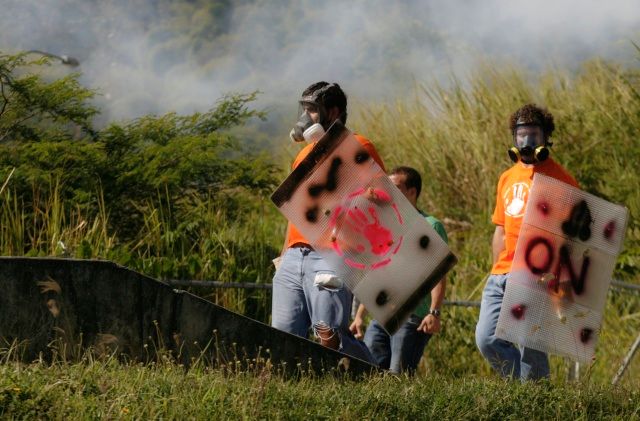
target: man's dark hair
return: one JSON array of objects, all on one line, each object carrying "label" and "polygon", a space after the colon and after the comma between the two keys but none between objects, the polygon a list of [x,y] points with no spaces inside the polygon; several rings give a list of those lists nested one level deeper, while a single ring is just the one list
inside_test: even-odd
[{"label": "man's dark hair", "polygon": [[412,188],[416,188],[416,198],[418,198],[421,192],[421,188],[422,184],[421,176],[417,170],[411,167],[405,166],[399,166],[391,169],[390,175],[405,175],[405,186],[407,189]]},{"label": "man's dark hair", "polygon": [[509,123],[512,134],[515,134],[516,127],[522,125],[535,125],[541,127],[544,133],[546,141],[551,136],[555,128],[554,119],[551,113],[550,113],[545,109],[533,104],[526,104],[511,115]]},{"label": "man's dark hair", "polygon": [[328,110],[334,107],[337,107],[340,113],[340,117],[339,117],[343,124],[346,124],[347,116],[347,98],[345,93],[337,83],[329,83],[324,81],[320,81],[311,85],[303,91],[302,96],[303,98],[308,96],[317,95],[316,101],[322,105]]}]

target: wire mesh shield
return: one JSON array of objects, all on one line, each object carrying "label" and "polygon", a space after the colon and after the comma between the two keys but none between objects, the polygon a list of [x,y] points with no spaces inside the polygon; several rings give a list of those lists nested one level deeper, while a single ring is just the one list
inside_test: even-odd
[{"label": "wire mesh shield", "polygon": [[497,337],[531,348],[554,354],[564,355],[583,362],[587,362],[591,360],[594,354],[599,328],[602,318],[602,313],[576,303],[570,303],[564,300],[552,300],[546,292],[529,288],[521,284],[511,284],[509,279],[496,330]]},{"label": "wire mesh shield", "polygon": [[542,174],[535,174],[515,253],[496,330],[497,337],[537,350],[567,356],[586,363],[593,358],[607,293],[616,259],[621,249],[628,217],[626,208],[609,202]]},{"label": "wire mesh shield", "polygon": [[394,332],[421,300],[457,261],[448,247],[423,216],[419,214],[350,132],[340,124],[335,124],[318,143],[311,152],[272,195],[272,199],[281,212],[290,220],[332,267],[358,299],[390,333]]}]

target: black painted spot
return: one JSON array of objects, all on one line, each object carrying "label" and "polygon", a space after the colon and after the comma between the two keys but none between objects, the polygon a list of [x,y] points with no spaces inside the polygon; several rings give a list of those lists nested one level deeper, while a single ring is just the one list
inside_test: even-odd
[{"label": "black painted spot", "polygon": [[305,215],[308,222],[314,223],[317,222],[318,216],[318,210],[319,210],[317,206],[308,209]]},{"label": "black painted spot", "polygon": [[308,188],[308,192],[311,197],[315,197],[319,196],[322,191],[324,190],[324,187],[325,186],[316,184],[317,185],[313,185]]},{"label": "black painted spot", "polygon": [[370,158],[370,154],[366,151],[359,151],[355,156],[355,160],[356,164],[361,164],[365,162]]},{"label": "black painted spot", "polygon": [[308,187],[308,192],[311,197],[317,197],[325,190],[330,192],[335,190],[338,182],[337,175],[338,170],[342,163],[342,159],[339,157],[335,157],[332,161],[328,172],[326,180],[324,184],[315,184]]},{"label": "black painted spot", "polygon": [[389,300],[388,294],[383,290],[381,291],[380,291],[376,298],[376,303],[378,306],[382,306],[386,304]]},{"label": "black painted spot", "polygon": [[580,332],[580,339],[582,343],[586,343],[591,339],[593,332],[593,330],[589,328],[583,328]]},{"label": "black painted spot", "polygon": [[334,191],[337,185],[337,173],[339,168],[342,163],[341,157],[337,157],[333,159],[330,169],[325,187],[329,191]]},{"label": "black painted spot", "polygon": [[582,200],[572,208],[569,219],[562,224],[562,229],[565,234],[571,237],[578,237],[580,240],[585,241],[591,237],[591,232],[590,225],[593,221],[591,215],[591,213],[586,201]]},{"label": "black painted spot", "polygon": [[430,242],[430,238],[426,235],[424,235],[420,238],[419,242],[420,246],[422,249],[426,249],[428,246]]}]

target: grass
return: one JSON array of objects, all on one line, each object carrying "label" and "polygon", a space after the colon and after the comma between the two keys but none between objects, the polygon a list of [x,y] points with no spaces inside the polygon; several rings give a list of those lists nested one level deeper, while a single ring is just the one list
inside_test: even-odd
[{"label": "grass", "polygon": [[[100,190],[89,200],[98,202],[98,213],[90,214],[79,207],[69,207],[60,197],[61,181],[52,178],[47,186],[32,186],[32,200],[26,201],[12,190],[10,180],[0,195],[0,254],[7,256],[43,256],[108,259],[158,279],[182,279],[213,280],[225,282],[269,282],[273,274],[271,260],[277,253],[272,233],[279,230],[271,227],[276,212],[265,201],[250,208],[241,221],[233,221],[226,216],[221,203],[214,200],[203,200],[195,195],[186,219],[177,226],[171,222],[170,209],[161,195],[139,210],[143,219],[143,228],[133,241],[124,242],[118,239],[117,231],[110,229],[111,221]],[[265,321],[270,315],[270,296],[264,291],[201,288],[192,290],[218,304]]]},{"label": "grass", "polygon": [[7,419],[31,419],[36,418],[73,419],[334,419],[637,419],[640,415],[640,393],[637,388],[609,387],[585,382],[574,384],[544,382],[523,384],[496,379],[471,376],[463,378],[437,375],[415,378],[379,374],[357,381],[337,377],[308,375],[296,380],[288,380],[268,370],[241,372],[230,375],[220,370],[197,366],[187,371],[171,362],[147,365],[121,364],[111,359],[100,361],[87,359],[83,362],[70,364],[62,362],[47,365],[39,363],[24,365],[8,361],[0,364],[0,417]]},{"label": "grass", "polygon": [[[472,419],[555,418],[639,418],[640,356],[636,356],[619,388],[608,386],[629,347],[640,331],[640,295],[620,292],[610,292],[594,363],[581,366],[579,384],[566,384],[567,360],[552,356],[552,383],[522,385],[497,380],[477,351],[473,336],[478,309],[448,306],[443,313],[443,331],[428,344],[417,379],[376,376],[360,382],[311,376],[291,382],[271,373],[242,373],[232,376],[204,366],[187,371],[170,363],[144,366],[86,359],[82,363],[20,364],[7,360],[0,364],[0,416],[15,418],[51,417],[210,418],[466,418]],[[511,164],[505,152],[511,141],[506,124],[509,114],[526,102],[536,102],[549,108],[557,119],[552,155],[575,175],[584,190],[629,207],[630,217],[623,251],[617,262],[614,278],[636,283],[640,274],[640,183],[635,170],[640,152],[640,71],[593,60],[574,75],[555,70],[536,78],[514,68],[479,67],[468,83],[424,87],[414,99],[391,104],[367,105],[352,125],[376,144],[389,168],[399,164],[415,166],[423,174],[424,186],[419,206],[444,221],[458,264],[448,276],[448,300],[478,300],[490,265],[491,215],[498,175]],[[266,198],[234,221],[225,216],[224,201],[193,199],[186,218],[175,225],[161,193],[139,210],[145,222],[134,242],[121,242],[98,191],[90,200],[99,203],[99,213],[88,214],[81,208],[71,208],[59,198],[60,180],[51,179],[49,185],[33,186],[33,203],[15,195],[10,179],[0,181],[0,252],[4,255],[63,256],[109,259],[158,278],[212,279],[239,282],[270,282],[273,272],[270,260],[277,255],[284,233],[284,220]],[[192,290],[217,303],[261,321],[269,321],[270,295],[265,291],[214,290],[201,288]]]}]

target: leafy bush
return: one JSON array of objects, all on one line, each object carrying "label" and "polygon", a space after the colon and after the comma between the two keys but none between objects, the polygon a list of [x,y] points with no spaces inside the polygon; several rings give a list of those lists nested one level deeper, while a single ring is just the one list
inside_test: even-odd
[{"label": "leafy bush", "polygon": [[264,112],[248,109],[258,93],[229,95],[222,98],[207,112],[183,116],[172,113],[160,116],[146,116],[130,121],[114,123],[100,130],[91,127],[91,118],[97,112],[86,102],[94,93],[80,86],[75,75],[49,82],[28,71],[46,64],[46,60],[27,63],[22,56],[0,55],[0,81],[3,95],[0,101],[0,178],[5,186],[0,198],[2,223],[0,245],[3,255],[72,255],[84,258],[109,258],[159,278],[189,278],[231,281],[266,281],[270,276],[270,260],[277,253],[265,228],[269,223],[254,224],[264,219],[264,197],[276,184],[276,172],[269,156],[255,153],[230,132],[253,118],[264,118]]}]

